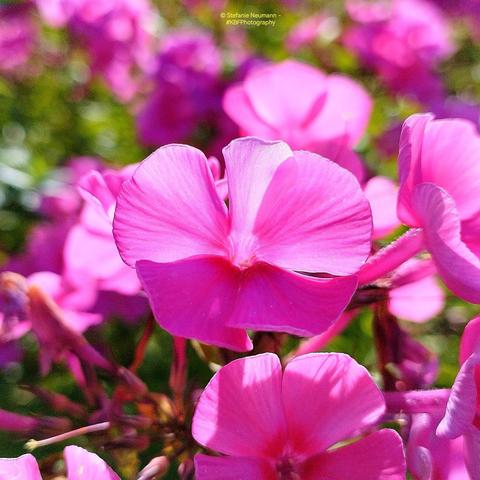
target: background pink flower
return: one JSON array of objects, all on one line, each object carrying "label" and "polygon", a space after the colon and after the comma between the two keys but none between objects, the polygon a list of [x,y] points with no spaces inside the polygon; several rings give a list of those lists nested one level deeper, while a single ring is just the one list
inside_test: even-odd
[{"label": "background pink flower", "polygon": [[336,162],[354,173],[359,179],[363,178],[364,168],[360,159],[352,150],[365,132],[369,119],[372,106],[372,102],[368,94],[361,85],[345,76],[334,74],[330,76],[307,64],[292,60],[288,60],[283,62],[253,69],[242,82],[229,88],[225,94],[223,103],[225,111],[237,124],[244,135],[253,135],[272,140],[280,139],[286,142],[294,149],[303,149],[318,153]]}]

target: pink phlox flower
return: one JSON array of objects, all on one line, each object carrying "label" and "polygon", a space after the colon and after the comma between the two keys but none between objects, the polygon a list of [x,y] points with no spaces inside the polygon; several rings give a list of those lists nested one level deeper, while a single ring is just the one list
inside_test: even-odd
[{"label": "pink phlox flower", "polygon": [[373,431],[385,408],[383,396],[366,370],[346,354],[306,354],[289,362],[283,371],[278,357],[273,354],[264,354],[235,360],[216,373],[203,392],[197,405],[193,420],[192,431],[194,437],[201,445],[224,455],[216,457],[200,454],[195,457],[196,475],[197,480],[219,479],[268,480],[316,480],[320,478],[336,479],[354,478],[360,480],[399,480],[405,478],[405,463],[402,442],[397,433],[388,429]]},{"label": "pink phlox flower", "polygon": [[[251,343],[243,329],[282,331],[307,336],[322,332],[340,316],[355,290],[357,281],[351,275],[364,261],[370,250],[371,226],[370,208],[357,181],[350,172],[316,154],[300,151],[294,152],[283,142],[269,142],[254,138],[243,138],[234,141],[224,149],[228,185],[229,207],[219,198],[205,156],[197,149],[182,145],[169,145],[158,150],[146,159],[123,186],[117,201],[114,222],[114,237],[123,260],[136,269],[159,323],[172,334],[238,350],[251,349]],[[310,274],[322,274],[317,279]]]}]

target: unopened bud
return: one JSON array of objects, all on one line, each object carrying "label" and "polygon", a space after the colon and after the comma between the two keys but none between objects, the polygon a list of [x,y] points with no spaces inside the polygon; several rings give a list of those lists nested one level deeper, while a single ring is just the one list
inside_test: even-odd
[{"label": "unopened bud", "polygon": [[140,472],[137,477],[137,480],[154,480],[162,478],[168,471],[170,464],[166,456],[154,457]]},{"label": "unopened bud", "polygon": [[194,478],[194,464],[192,459],[186,459],[179,465],[178,470],[178,474],[180,479],[183,480],[190,480]]}]

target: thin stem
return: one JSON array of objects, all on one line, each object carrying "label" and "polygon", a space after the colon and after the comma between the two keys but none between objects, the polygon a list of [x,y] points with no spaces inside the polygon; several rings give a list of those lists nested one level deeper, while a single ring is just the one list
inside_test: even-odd
[{"label": "thin stem", "polygon": [[138,368],[142,365],[145,355],[147,346],[153,332],[154,328],[154,320],[151,315],[147,320],[144,331],[136,348],[135,353],[134,359],[130,367],[130,371],[137,372]]},{"label": "thin stem", "polygon": [[32,452],[36,448],[49,445],[82,435],[96,432],[106,430],[111,426],[110,422],[104,422],[95,424],[83,427],[58,435],[39,441],[32,439],[25,444],[25,448]]},{"label": "thin stem", "polygon": [[424,248],[423,239],[423,233],[421,228],[412,228],[392,243],[379,251],[366,262],[361,268],[358,273],[359,285],[365,285],[385,276],[409,259],[418,253]]}]

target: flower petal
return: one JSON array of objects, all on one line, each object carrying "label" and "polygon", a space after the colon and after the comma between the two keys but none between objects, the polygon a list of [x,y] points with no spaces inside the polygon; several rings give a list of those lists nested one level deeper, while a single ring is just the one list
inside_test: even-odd
[{"label": "flower petal", "polygon": [[114,235],[117,246],[125,262],[133,266],[137,260],[149,260],[159,262],[169,262],[200,254],[224,254],[228,223],[225,206],[217,194],[211,173],[208,167],[206,157],[197,149],[183,145],[168,145],[157,150],[141,163],[131,178],[124,183],[118,197],[114,220]]},{"label": "flower petal", "polygon": [[438,285],[435,276],[431,275],[414,282],[408,283],[400,287],[394,288],[389,291],[389,311],[394,315],[400,318],[418,323],[422,323],[431,319],[440,313],[443,309],[445,305],[445,294],[442,288]]},{"label": "flower petal", "polygon": [[42,479],[37,462],[34,456],[30,454],[25,454],[17,458],[0,458],[0,480],[42,480]]},{"label": "flower petal", "polygon": [[460,349],[460,363],[462,364],[474,353],[478,350],[480,350],[480,316],[469,321],[465,328],[461,338]]},{"label": "flower petal", "polygon": [[287,271],[265,263],[257,263],[253,267],[243,270],[238,295],[233,312],[227,324],[232,327],[253,329],[263,331],[277,331],[290,333],[303,336],[311,336],[323,332],[334,322],[338,319],[348,304],[357,286],[357,280],[354,276],[323,279],[306,276]]},{"label": "flower petal", "polygon": [[340,441],[346,440],[355,433],[375,423],[385,410],[385,403],[381,393],[367,370],[346,354],[333,353],[329,354],[319,353],[297,357],[286,366],[283,382],[283,397],[285,413],[288,425],[290,442],[294,451],[306,455],[318,454]]},{"label": "flower petal", "polygon": [[192,258],[169,263],[158,263],[147,261],[137,261],[137,273],[149,298],[155,317],[161,326],[173,335],[194,339],[238,351],[250,350],[252,345],[244,330],[225,326],[231,314],[238,287],[238,271],[231,266],[229,262],[219,257],[193,257]]},{"label": "flower petal", "polygon": [[71,445],[73,446],[67,446],[64,450],[64,454],[67,466],[67,476],[68,480],[120,480],[120,478],[100,457],[93,453],[89,452],[83,448]]},{"label": "flower petal", "polygon": [[317,117],[308,127],[308,132],[315,131],[320,132],[323,139],[333,139],[345,135],[347,136],[347,143],[350,148],[356,145],[365,132],[369,121],[373,103],[367,91],[358,83],[345,76],[333,74],[327,77],[327,93],[325,102],[321,111]]},{"label": "flower petal", "polygon": [[381,176],[377,176],[370,179],[364,187],[364,194],[370,203],[372,210],[373,223],[374,231],[373,235],[374,239],[381,238],[389,234],[399,226],[400,222],[397,216],[396,207],[396,202],[398,193],[398,189],[393,181],[386,177]]},{"label": "flower petal", "polygon": [[465,462],[470,478],[469,480],[480,480],[480,471],[479,467],[480,463],[480,432],[477,430],[473,430],[464,436],[464,452]]},{"label": "flower petal", "polygon": [[418,221],[411,205],[411,197],[413,188],[416,184],[421,183],[421,158],[423,137],[426,126],[434,117],[430,114],[415,114],[406,119],[402,127],[400,139],[398,162],[400,188],[398,199],[398,215],[402,222],[411,226],[418,226]]},{"label": "flower petal", "polygon": [[[468,120],[456,119],[433,120],[432,115],[416,115],[409,118],[402,131],[400,143],[401,147],[399,159],[402,188],[400,194],[400,210],[409,209],[414,187],[421,183],[432,183],[444,189],[454,200],[461,220],[466,220],[480,213],[480,208],[477,200],[480,189],[480,162],[478,162],[478,153],[480,149],[480,137],[474,124]],[[409,223],[407,218],[401,218]],[[454,163],[451,162],[454,154]]]},{"label": "flower petal", "polygon": [[233,141],[222,150],[225,159],[230,203],[229,208],[233,234],[247,236],[251,234],[260,205],[267,189],[279,165],[292,156],[292,152],[286,143],[279,141],[266,141],[253,137],[244,137]]},{"label": "flower petal", "polygon": [[277,480],[277,476],[272,465],[264,460],[258,458],[240,457],[215,457],[199,454],[195,455],[195,476],[196,480],[271,480]]},{"label": "flower petal", "polygon": [[312,109],[319,109],[318,101],[323,105],[326,88],[326,76],[319,70],[304,63],[292,60],[288,60],[278,64],[268,65],[259,69],[248,75],[244,83],[245,91],[257,115],[273,128],[289,130],[304,125],[312,114]]},{"label": "flower petal", "polygon": [[452,439],[469,432],[472,428],[476,413],[478,390],[475,377],[475,373],[480,364],[480,353],[473,353],[461,367],[452,387],[445,414],[437,429],[437,435]]},{"label": "flower petal", "polygon": [[209,448],[228,455],[273,458],[281,452],[284,446],[286,434],[284,416],[281,403],[282,369],[278,356],[267,353],[260,355],[238,359],[228,364],[215,374],[200,397],[193,419],[192,434],[196,441]]},{"label": "flower petal", "polygon": [[461,226],[459,216],[454,201],[446,191],[433,184],[422,184],[415,187],[412,198],[412,204],[424,228],[425,245],[431,254],[440,275],[448,287],[457,295],[464,299],[473,303],[480,303],[480,260],[467,246],[461,239]]},{"label": "flower petal", "polygon": [[264,120],[259,117],[255,111],[245,91],[244,85],[234,85],[228,88],[223,98],[223,108],[230,117],[241,129],[241,131],[248,135],[256,135],[266,139],[277,139],[281,136],[276,129],[267,124]]},{"label": "flower petal", "polygon": [[253,232],[258,240],[257,256],[265,261],[287,269],[309,272],[325,272],[336,275],[348,275],[354,273],[370,254],[372,221],[370,207],[356,179],[351,173],[319,155],[303,151],[294,153],[295,157],[286,161],[276,171],[260,205]]},{"label": "flower petal", "polygon": [[384,429],[369,435],[358,441],[348,445],[314,457],[306,462],[301,475],[301,480],[316,480],[320,479],[337,480],[342,480],[350,478],[357,480],[404,480],[406,475],[405,460],[402,441],[399,435],[394,430]]}]

